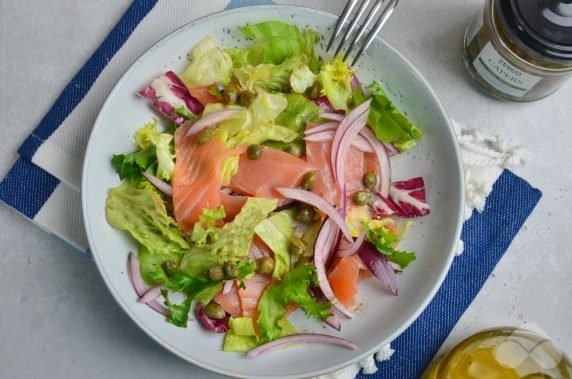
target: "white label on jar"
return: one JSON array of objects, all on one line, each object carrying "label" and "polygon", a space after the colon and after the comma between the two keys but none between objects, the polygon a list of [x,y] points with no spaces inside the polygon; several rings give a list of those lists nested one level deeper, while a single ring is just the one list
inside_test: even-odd
[{"label": "white label on jar", "polygon": [[466,44],[468,45],[473,39],[477,33],[481,28],[483,24],[483,10],[480,10],[479,12],[473,19],[470,23],[467,29],[466,36]]},{"label": "white label on jar", "polygon": [[503,58],[493,47],[489,41],[473,62],[473,65],[482,78],[495,88],[506,94],[517,97],[522,97],[542,79],[542,77],[532,75],[522,71],[515,67]]}]

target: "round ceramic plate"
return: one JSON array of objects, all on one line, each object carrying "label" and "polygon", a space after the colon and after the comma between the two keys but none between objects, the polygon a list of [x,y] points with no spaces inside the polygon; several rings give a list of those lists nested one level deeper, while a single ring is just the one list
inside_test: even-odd
[{"label": "round ceramic plate", "polygon": [[341,333],[306,318],[300,310],[290,318],[299,330],[332,334],[352,340],[359,346],[356,351],[332,346],[302,346],[281,350],[253,359],[247,359],[242,354],[221,352],[223,335],[206,331],[196,322],[190,322],[187,329],[178,328],[166,322],[164,317],[138,303],[126,271],[128,251],[136,251],[136,244],[124,233],[114,229],[106,222],[104,208],[108,190],[121,183],[110,162],[112,155],[135,150],[133,135],[137,129],[157,115],[144,100],[136,96],[137,92],[166,70],[181,72],[188,63],[185,56],[204,36],[211,35],[223,48],[247,44],[237,30],[246,23],[279,20],[318,30],[326,42],[337,16],[310,9],[280,6],[259,6],[221,12],[193,22],[167,36],[138,59],[119,81],[104,104],[93,129],[85,157],[82,186],[82,200],[84,219],[91,250],[105,283],[119,304],[142,329],[163,346],[179,356],[199,366],[234,377],[261,378],[285,378],[317,376],[342,368],[365,357],[393,340],[415,320],[431,300],[444,278],[452,261],[462,225],[463,185],[460,153],[450,121],[443,107],[425,79],[398,51],[379,38],[373,43],[357,68],[358,75],[363,82],[381,81],[398,107],[425,132],[425,136],[419,146],[405,154],[392,158],[393,180],[402,180],[421,175],[425,179],[431,215],[420,219],[401,245],[403,249],[417,252],[417,259],[399,277],[399,297],[390,296],[373,278],[361,283],[358,297],[360,307],[354,320],[343,320]]}]

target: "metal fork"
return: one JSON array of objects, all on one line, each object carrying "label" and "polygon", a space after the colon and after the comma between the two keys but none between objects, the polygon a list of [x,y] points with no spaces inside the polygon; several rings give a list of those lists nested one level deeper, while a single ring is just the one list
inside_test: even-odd
[{"label": "metal fork", "polygon": [[[377,0],[370,10],[366,18],[353,38],[348,46],[343,58],[346,60],[355,47],[359,45],[362,36],[377,16],[377,20],[367,36],[354,58],[351,65],[354,66],[367,48],[368,48],[394,10],[397,5],[399,0]],[[361,4],[355,15],[346,29],[340,42],[335,52],[336,57],[339,54],[355,29],[359,24],[360,20],[370,4],[372,0],[348,0],[347,4],[338,20],[327,47],[326,52],[329,52],[336,39],[339,35],[357,4],[361,1]]]}]

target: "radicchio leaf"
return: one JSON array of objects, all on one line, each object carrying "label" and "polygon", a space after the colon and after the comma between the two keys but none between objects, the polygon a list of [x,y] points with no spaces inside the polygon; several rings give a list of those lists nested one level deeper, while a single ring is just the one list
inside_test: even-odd
[{"label": "radicchio leaf", "polygon": [[397,217],[409,218],[427,215],[430,213],[430,208],[426,200],[425,185],[422,177],[417,177],[405,181],[401,181],[392,183],[389,193],[389,198],[393,203],[398,211],[394,212]]}]

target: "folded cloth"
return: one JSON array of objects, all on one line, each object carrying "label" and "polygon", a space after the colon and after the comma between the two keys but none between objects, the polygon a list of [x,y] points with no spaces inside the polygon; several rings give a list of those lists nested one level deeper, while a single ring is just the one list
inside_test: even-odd
[{"label": "folded cloth", "polygon": [[[80,193],[81,163],[92,125],[106,97],[121,75],[137,57],[156,41],[157,36],[164,35],[188,22],[190,14],[196,18],[227,8],[249,5],[274,3],[266,0],[212,0],[208,2],[175,2],[151,0],[135,0],[108,36],[64,90],[35,130],[19,149],[21,157],[0,184],[0,198],[41,227],[72,245],[86,257],[90,257],[81,214]],[[363,374],[374,374],[368,378],[417,378],[478,292],[502,255],[540,198],[541,193],[523,180],[504,168],[521,162],[520,151],[509,147],[501,138],[482,136],[478,131],[456,126],[465,164],[467,187],[467,217],[472,216],[463,226],[464,254],[456,259],[443,285],[434,299],[418,320],[389,346],[385,346],[376,356],[379,363],[377,367],[373,356],[336,373],[323,377],[342,378],[354,378],[363,366]],[[334,1],[320,0],[312,3],[313,7],[331,11],[340,7],[345,0]],[[301,5],[298,1],[274,1],[275,3]]]}]

